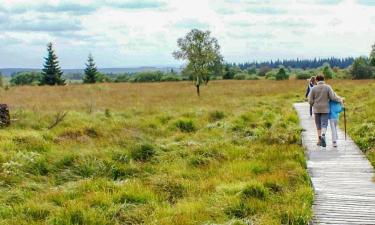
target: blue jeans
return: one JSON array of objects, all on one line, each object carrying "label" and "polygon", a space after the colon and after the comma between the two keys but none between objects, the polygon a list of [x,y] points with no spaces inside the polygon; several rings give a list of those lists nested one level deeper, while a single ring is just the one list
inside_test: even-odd
[{"label": "blue jeans", "polygon": [[315,113],[315,123],[318,130],[322,130],[322,128],[323,128],[327,129],[328,125],[328,121],[329,115],[328,113]]}]

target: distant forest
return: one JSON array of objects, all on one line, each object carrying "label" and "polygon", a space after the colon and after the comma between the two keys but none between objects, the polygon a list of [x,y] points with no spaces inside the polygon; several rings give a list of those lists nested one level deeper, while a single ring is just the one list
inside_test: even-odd
[{"label": "distant forest", "polygon": [[236,66],[243,70],[250,68],[262,68],[260,67],[278,68],[279,66],[283,66],[288,68],[311,69],[322,67],[325,63],[328,63],[333,69],[333,67],[337,67],[343,69],[348,67],[352,65],[355,59],[353,57],[343,58],[337,58],[333,57],[331,58],[299,59],[284,60],[280,60],[260,62],[233,63],[231,63],[231,65]]}]

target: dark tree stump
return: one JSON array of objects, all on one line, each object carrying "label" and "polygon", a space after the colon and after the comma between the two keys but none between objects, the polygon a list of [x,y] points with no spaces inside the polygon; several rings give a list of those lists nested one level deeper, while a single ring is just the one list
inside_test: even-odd
[{"label": "dark tree stump", "polygon": [[10,118],[9,109],[8,105],[4,104],[0,104],[0,127],[6,127],[10,125]]}]

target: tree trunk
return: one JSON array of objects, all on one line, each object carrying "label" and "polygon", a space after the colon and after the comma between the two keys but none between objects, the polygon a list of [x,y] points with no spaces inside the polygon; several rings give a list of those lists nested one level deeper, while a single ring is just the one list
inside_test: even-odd
[{"label": "tree trunk", "polygon": [[200,98],[200,85],[196,85],[197,90],[197,94]]},{"label": "tree trunk", "polygon": [[4,104],[0,104],[0,127],[6,127],[10,125],[10,117],[8,105]]}]

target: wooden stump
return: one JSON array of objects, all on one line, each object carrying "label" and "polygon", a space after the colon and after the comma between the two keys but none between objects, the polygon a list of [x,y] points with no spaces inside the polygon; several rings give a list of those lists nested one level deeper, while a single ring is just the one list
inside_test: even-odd
[{"label": "wooden stump", "polygon": [[10,125],[10,118],[9,109],[8,105],[4,104],[0,104],[0,127],[6,127]]}]

